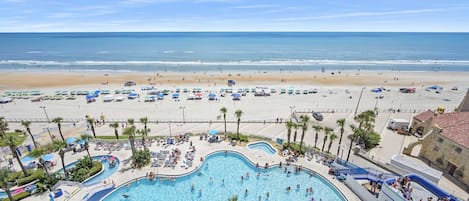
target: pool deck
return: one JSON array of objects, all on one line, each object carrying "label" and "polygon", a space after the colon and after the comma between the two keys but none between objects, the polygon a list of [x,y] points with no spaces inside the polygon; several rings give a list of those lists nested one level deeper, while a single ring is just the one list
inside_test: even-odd
[{"label": "pool deck", "polygon": [[[210,143],[205,140],[200,140],[198,136],[194,136],[190,138],[196,149],[195,155],[192,167],[186,169],[180,166],[182,158],[179,160],[177,166],[173,168],[167,167],[153,167],[147,166],[140,169],[131,169],[130,164],[131,150],[114,151],[111,153],[108,151],[100,151],[94,150],[95,144],[90,144],[90,151],[91,155],[100,155],[111,154],[116,156],[120,159],[121,163],[118,171],[109,178],[107,182],[113,182],[118,186],[125,185],[127,182],[136,180],[134,178],[144,177],[148,172],[152,171],[158,174],[163,175],[174,176],[183,175],[193,171],[201,165],[200,157],[205,157],[209,154],[214,152],[227,150],[241,153],[253,163],[257,163],[262,167],[267,163],[272,166],[281,162],[285,164],[285,157],[276,154],[272,155],[263,152],[265,151],[248,149],[247,146],[231,146],[228,142]],[[295,164],[312,170],[321,175],[336,187],[350,201],[359,201],[360,199],[347,187],[343,183],[336,180],[333,176],[328,174],[329,167],[326,166],[313,160],[309,161],[305,158],[300,158]],[[62,201],[68,200],[73,201],[80,201],[91,191],[100,187],[100,185],[88,186],[90,187],[68,186],[62,188],[71,195],[70,196],[64,196],[55,200]],[[166,147],[158,146],[154,142],[150,148],[151,151],[170,150],[179,148],[183,155],[189,148],[189,143],[188,142],[178,145],[171,145]],[[86,151],[80,153],[72,154],[69,152],[66,153],[66,164],[72,162],[86,155]],[[29,197],[23,200],[48,200],[48,196],[45,192],[44,194]],[[60,164],[54,168],[61,169]]]}]

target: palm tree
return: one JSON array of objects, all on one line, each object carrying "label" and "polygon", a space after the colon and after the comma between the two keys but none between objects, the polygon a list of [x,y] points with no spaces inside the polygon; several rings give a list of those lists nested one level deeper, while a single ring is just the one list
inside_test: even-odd
[{"label": "palm tree", "polygon": [[135,146],[135,141],[136,127],[132,125],[133,126],[128,127],[124,129],[123,134],[124,135],[129,137],[130,145],[131,145],[132,155],[134,155],[136,151]]},{"label": "palm tree", "polygon": [[42,166],[43,170],[48,174],[49,174],[48,169],[45,164],[45,162],[42,158],[42,156],[46,154],[47,152],[48,151],[44,148],[37,148],[33,150],[29,153],[29,156],[36,158],[39,158],[39,162]]},{"label": "palm tree", "polygon": [[303,144],[304,137],[307,130],[308,130],[310,117],[307,115],[302,115],[300,116],[301,122],[299,122],[303,124],[301,125],[302,131],[302,133],[300,143],[300,152],[301,152]]},{"label": "palm tree", "polygon": [[224,123],[224,130],[225,138],[226,140],[227,127],[226,120],[226,116],[228,109],[226,107],[222,107],[220,110],[220,111],[223,115]]},{"label": "palm tree", "polygon": [[0,117],[0,138],[3,138],[7,130],[9,130],[8,127],[8,123],[5,119],[4,117]]},{"label": "palm tree", "polygon": [[237,137],[238,141],[240,139],[239,134],[239,130],[241,119],[241,115],[242,117],[243,111],[241,110],[236,110],[235,112],[235,116],[237,119]]},{"label": "palm tree", "polygon": [[145,141],[145,137],[147,136],[149,131],[150,131],[147,127],[148,122],[148,118],[146,117],[142,117],[141,119],[140,117],[140,121],[143,125],[144,123],[144,129],[140,131],[140,133],[142,136],[142,144],[144,148],[145,150],[146,148]]},{"label": "palm tree", "polygon": [[119,139],[118,130],[116,130],[120,127],[119,126],[118,122],[114,122],[114,123],[109,124],[110,127],[114,129],[114,131],[116,139]]},{"label": "palm tree", "polygon": [[81,140],[85,142],[84,145],[84,147],[87,152],[88,155],[91,159],[91,156],[89,150],[89,140],[93,138],[91,136],[86,134],[82,134],[80,137],[80,141]]},{"label": "palm tree", "polygon": [[343,118],[339,119],[336,122],[339,127],[340,125],[340,135],[338,147],[337,152],[337,156],[339,155],[340,147],[341,147],[342,139],[344,133],[345,119]]},{"label": "palm tree", "polygon": [[68,171],[66,170],[65,161],[65,150],[63,150],[67,147],[67,143],[63,142],[65,141],[54,140],[52,146],[53,150],[57,151],[58,149],[58,153],[61,159],[62,166],[64,173],[65,180],[67,180],[68,176]]},{"label": "palm tree", "polygon": [[131,126],[133,126],[135,122],[136,121],[132,118],[129,118],[127,121],[127,123]]},{"label": "palm tree", "polygon": [[293,127],[295,130],[293,140],[295,143],[297,138],[297,133],[299,126],[299,124],[293,122]]},{"label": "palm tree", "polygon": [[290,145],[290,141],[292,128],[294,125],[294,123],[290,121],[288,122],[286,122],[287,134],[288,145]]},{"label": "palm tree", "polygon": [[324,152],[325,145],[328,138],[328,136],[333,130],[333,129],[328,127],[324,127],[324,131],[325,135],[323,139],[323,145],[321,151],[322,152]]},{"label": "palm tree", "polygon": [[89,117],[90,118],[86,118],[88,119],[86,120],[89,125],[90,125],[92,133],[95,139],[96,137],[95,129],[94,125],[95,121],[93,118]]},{"label": "palm tree", "polygon": [[318,134],[320,132],[324,129],[321,125],[315,125],[312,127],[315,131],[315,140],[314,147],[317,148],[317,142],[319,137]]},{"label": "palm tree", "polygon": [[0,169],[0,188],[4,190],[7,195],[9,200],[12,201],[14,201],[14,199],[12,195],[11,196],[10,188],[10,184],[8,180],[9,176],[9,175],[13,172],[7,169],[2,169],[4,168]]},{"label": "palm tree", "polygon": [[[338,136],[333,132],[331,132],[331,134],[329,136],[329,140],[328,151],[326,151],[330,153],[330,150],[332,146],[333,142],[334,141],[336,140]],[[337,155],[338,157],[338,154]]]},{"label": "palm tree", "polygon": [[16,150],[18,145],[22,144],[25,138],[24,137],[19,135],[19,133],[5,133],[4,137],[1,141],[1,146],[4,147],[9,147],[11,153],[17,161],[21,168],[23,173],[25,177],[29,176]]},{"label": "palm tree", "polygon": [[61,123],[63,120],[63,118],[59,117],[57,117],[53,119],[52,122],[57,124],[60,136],[61,136],[62,140],[62,141],[66,141],[65,140],[62,133],[61,127]]},{"label": "palm tree", "polygon": [[350,125],[350,127],[353,133],[350,140],[351,140],[347,156],[347,160],[346,160],[348,163],[349,159],[354,142],[355,142],[360,135],[364,132],[363,129],[355,127],[354,125]]},{"label": "palm tree", "polygon": [[35,140],[34,136],[32,134],[30,129],[31,121],[23,121],[22,119],[21,124],[24,128],[25,126],[25,128],[27,132],[30,136],[34,145],[35,148],[38,148],[37,142]]}]

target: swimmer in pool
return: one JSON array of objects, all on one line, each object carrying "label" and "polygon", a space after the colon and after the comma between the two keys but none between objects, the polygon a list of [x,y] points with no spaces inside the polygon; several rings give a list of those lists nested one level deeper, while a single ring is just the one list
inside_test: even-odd
[{"label": "swimmer in pool", "polygon": [[125,194],[121,195],[126,199],[130,196],[126,194]]}]

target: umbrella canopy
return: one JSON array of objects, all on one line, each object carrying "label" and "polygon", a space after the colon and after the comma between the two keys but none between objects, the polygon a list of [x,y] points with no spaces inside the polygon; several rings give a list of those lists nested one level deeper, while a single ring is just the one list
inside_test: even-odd
[{"label": "umbrella canopy", "polygon": [[67,144],[73,144],[78,140],[74,137],[68,137],[70,138],[66,138],[66,140],[65,140]]},{"label": "umbrella canopy", "polygon": [[22,163],[28,163],[33,161],[34,159],[35,161],[35,158],[28,156],[25,157],[21,159]]},{"label": "umbrella canopy", "polygon": [[235,97],[241,97],[241,94],[237,93],[233,93],[232,96]]},{"label": "umbrella canopy", "polygon": [[95,99],[95,96],[93,95],[86,95],[86,99],[88,100],[93,99]]},{"label": "umbrella canopy", "polygon": [[164,94],[162,93],[158,93],[157,96],[160,97],[164,97]]},{"label": "umbrella canopy", "polygon": [[209,130],[209,134],[213,136],[218,134],[218,130],[212,129],[213,130]]},{"label": "umbrella canopy", "polygon": [[216,97],[216,94],[212,93],[211,92],[208,96],[212,98]]},{"label": "umbrella canopy", "polygon": [[202,94],[200,93],[196,93],[195,96],[198,97],[202,97]]},{"label": "umbrella canopy", "polygon": [[383,92],[382,91],[382,89],[380,88],[374,88],[376,89],[372,89],[371,91],[377,93]]},{"label": "umbrella canopy", "polygon": [[42,158],[44,161],[49,161],[53,159],[54,155],[52,154],[45,154],[47,155],[43,155]]},{"label": "umbrella canopy", "polygon": [[173,93],[172,96],[174,98],[178,98],[179,97],[179,93]]}]

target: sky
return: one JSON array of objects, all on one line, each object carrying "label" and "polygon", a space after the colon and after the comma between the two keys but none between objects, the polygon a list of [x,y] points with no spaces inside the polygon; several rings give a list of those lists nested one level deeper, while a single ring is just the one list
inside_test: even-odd
[{"label": "sky", "polygon": [[383,32],[469,32],[469,0],[463,0],[0,0],[0,32],[113,32],[126,31],[130,32],[159,31],[169,32],[174,31],[311,31],[333,31],[346,32],[350,31]]}]

